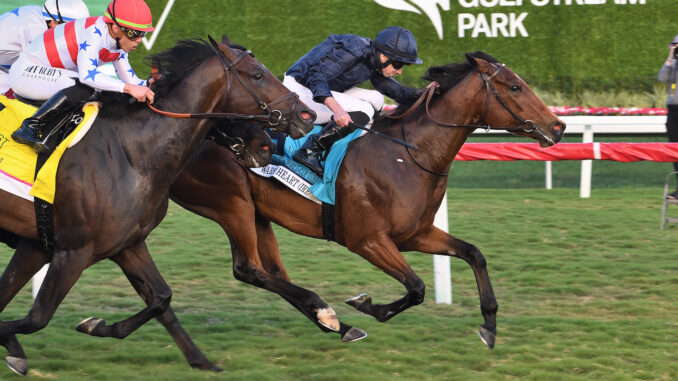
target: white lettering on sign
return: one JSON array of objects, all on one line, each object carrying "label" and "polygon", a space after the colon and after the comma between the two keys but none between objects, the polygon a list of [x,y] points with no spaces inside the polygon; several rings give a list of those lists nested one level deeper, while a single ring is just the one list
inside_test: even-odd
[{"label": "white lettering on sign", "polygon": [[[500,37],[512,38],[517,37],[529,37],[527,29],[523,23],[528,16],[528,12],[494,13],[487,14],[483,13],[474,14],[460,12],[458,15],[457,36],[461,38],[469,37],[476,38],[480,36],[493,38]],[[647,0],[457,0],[460,7],[469,9],[474,8],[518,7],[529,5],[541,7],[546,6],[584,6],[609,4],[620,5],[645,5]],[[450,11],[450,0],[373,0],[378,4],[386,8],[426,15],[432,23],[441,41],[443,38],[443,26],[440,11]]]},{"label": "white lettering on sign", "polygon": [[458,37],[462,38],[466,37],[466,32],[471,30],[470,37],[476,38],[482,35],[485,37],[516,37],[518,34],[523,37],[527,37],[528,33],[523,24],[523,22],[529,13],[521,13],[519,16],[514,13],[507,14],[499,13],[492,13],[489,18],[483,13],[475,15],[467,13],[462,13],[458,15]]},{"label": "white lettering on sign", "polygon": [[485,7],[506,6],[519,6],[523,5],[523,0],[459,0],[460,6],[467,8]]}]

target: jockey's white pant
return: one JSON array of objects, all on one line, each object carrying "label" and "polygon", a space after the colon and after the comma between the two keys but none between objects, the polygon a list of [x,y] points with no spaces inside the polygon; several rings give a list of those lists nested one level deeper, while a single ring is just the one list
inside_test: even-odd
[{"label": "jockey's white pant", "polygon": [[58,91],[75,85],[75,79],[79,77],[78,72],[44,66],[36,60],[27,55],[21,55],[11,67],[9,73],[9,83],[14,92],[22,97],[33,100],[47,100]]},{"label": "jockey's white pant", "polygon": [[8,73],[7,73],[2,70],[0,70],[0,95],[5,94],[10,88],[9,81],[9,77]]},{"label": "jockey's white pant", "polygon": [[[357,87],[353,87],[343,92],[332,91],[331,94],[346,112],[358,111],[365,112],[372,121],[375,111],[381,110],[384,104],[384,96],[376,90],[370,90]],[[323,124],[329,122],[333,114],[331,110],[326,106],[313,100],[313,95],[310,89],[298,83],[294,77],[285,75],[283,83],[289,90],[298,94],[301,101],[303,102],[317,114],[315,124]]]}]

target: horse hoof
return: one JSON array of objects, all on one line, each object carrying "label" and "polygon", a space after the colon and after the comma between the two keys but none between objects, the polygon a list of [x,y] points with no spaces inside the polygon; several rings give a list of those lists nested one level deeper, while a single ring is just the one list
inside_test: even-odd
[{"label": "horse hoof", "polygon": [[367,333],[360,329],[353,327],[345,333],[341,338],[342,342],[348,343],[357,341],[363,339],[367,337]]},{"label": "horse hoof", "polygon": [[6,356],[6,363],[9,368],[14,372],[22,376],[26,376],[28,372],[28,363],[26,358],[22,358],[11,356]]},{"label": "horse hoof", "polygon": [[225,371],[221,368],[215,365],[211,365],[213,366],[208,370],[215,372],[220,373],[218,372],[222,372]]},{"label": "horse hoof", "polygon": [[223,369],[208,361],[207,362],[191,363],[190,364],[192,368],[216,372],[223,372]]},{"label": "horse hoof", "polygon": [[355,308],[357,308],[364,303],[369,302],[371,302],[371,298],[368,294],[364,293],[361,294],[356,296],[348,299],[345,302],[345,303],[354,307]]},{"label": "horse hoof", "polygon": [[76,328],[77,331],[88,334],[88,335],[92,335],[92,333],[98,326],[105,325],[104,319],[91,317],[80,322]]},{"label": "horse hoof", "polygon": [[494,349],[496,334],[487,329],[482,326],[480,326],[479,335],[481,339],[490,349]]},{"label": "horse hoof", "polygon": [[340,329],[340,323],[336,316],[336,312],[330,307],[317,310],[316,316],[320,325],[337,333]]}]

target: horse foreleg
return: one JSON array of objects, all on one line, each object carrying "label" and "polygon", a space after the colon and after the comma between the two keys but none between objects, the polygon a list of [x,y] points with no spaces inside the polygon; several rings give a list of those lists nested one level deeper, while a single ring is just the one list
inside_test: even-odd
[{"label": "horse foreleg", "polygon": [[423,302],[425,294],[425,284],[414,272],[390,238],[383,236],[379,236],[365,239],[356,244],[346,245],[350,250],[358,254],[383,271],[403,284],[408,292],[405,296],[389,304],[372,304],[371,297],[366,294],[362,294],[346,300],[346,303],[365,313],[375,317],[380,322],[386,321],[406,309],[419,304]]},{"label": "horse foreleg", "polygon": [[[13,257],[12,257],[5,270],[0,277],[0,312],[2,312],[6,306],[26,283],[30,280],[32,276],[44,266],[50,260],[50,256],[41,249],[38,244],[34,241],[23,239],[19,243]],[[7,349],[8,353],[6,357],[6,362],[9,368],[21,375],[26,375],[28,371],[28,365],[26,356],[15,334],[11,334],[0,338],[0,344]]]},{"label": "horse foreleg", "polygon": [[[164,312],[156,317],[166,329],[182,352],[190,366],[199,369],[220,371],[221,369],[209,361],[206,357],[197,347],[180,324],[173,311],[171,306],[167,306]],[[135,259],[136,254],[132,253],[124,253],[123,257],[117,258],[115,261],[127,276],[134,288],[148,305],[153,302],[154,298],[153,291],[150,287],[146,287],[142,278],[145,278],[144,273],[144,269],[140,269],[139,266],[148,266],[147,261],[142,261]],[[101,319],[93,318],[89,318],[80,323],[77,330],[96,336],[115,337],[122,338],[132,332],[122,332],[131,329],[136,324],[133,322],[128,322],[127,327],[121,322],[114,328],[105,326],[105,322]]]},{"label": "horse foreleg", "polygon": [[432,226],[430,230],[424,234],[420,235],[414,240],[408,243],[403,249],[433,254],[445,255],[457,257],[462,259],[470,265],[475,276],[479,294],[481,311],[483,315],[485,323],[481,325],[479,334],[481,338],[489,348],[493,348],[495,343],[496,333],[496,316],[498,309],[498,305],[491,284],[484,257],[477,247],[471,244],[452,236],[445,232],[437,228]]},{"label": "horse foreleg", "polygon": [[[268,274],[278,280],[275,282],[271,282],[262,287],[279,295],[313,322],[322,330],[326,332],[338,330],[326,328],[326,323],[319,323],[320,319],[333,318],[332,316],[318,316],[319,304],[309,306],[304,301],[303,297],[304,293],[310,293],[310,300],[315,300],[314,298],[327,305],[317,294],[299,287],[292,284],[283,265],[281,258],[278,244],[269,221],[259,217],[256,219],[257,251],[263,267]],[[341,335],[342,342],[355,342],[368,336],[363,330],[343,323],[337,320],[339,324],[338,331]],[[295,286],[299,289],[301,293],[294,292]],[[288,289],[292,292],[279,291]],[[298,295],[302,295],[302,298],[294,297]]]},{"label": "horse foreleg", "polygon": [[153,262],[144,241],[134,246],[125,249],[110,258],[121,268],[132,285],[148,305],[136,314],[126,319],[108,326],[103,319],[91,317],[82,321],[76,329],[81,332],[94,336],[105,337],[112,337],[121,339],[126,337],[151,319],[165,312],[171,302],[171,290],[164,280]]}]

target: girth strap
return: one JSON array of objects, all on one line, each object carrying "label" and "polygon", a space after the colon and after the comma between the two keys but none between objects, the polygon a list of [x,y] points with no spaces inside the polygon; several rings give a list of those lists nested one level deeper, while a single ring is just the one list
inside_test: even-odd
[{"label": "girth strap", "polygon": [[335,234],[334,211],[334,205],[323,202],[321,208],[322,237],[324,239],[328,241],[335,241]]}]

